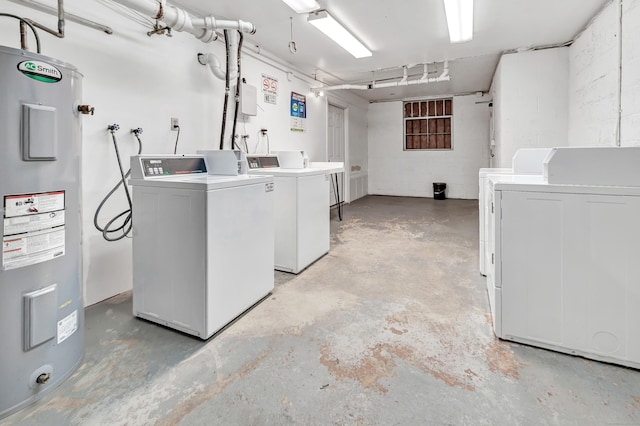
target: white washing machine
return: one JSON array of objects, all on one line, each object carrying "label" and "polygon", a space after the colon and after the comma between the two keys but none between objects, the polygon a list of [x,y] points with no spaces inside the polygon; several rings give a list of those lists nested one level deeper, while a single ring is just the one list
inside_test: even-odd
[{"label": "white washing machine", "polygon": [[129,182],[133,188],[133,307],[134,315],[201,338],[207,339],[271,292],[274,287],[273,177],[241,175],[233,176],[208,175],[204,156],[156,156],[144,155],[131,157],[132,176]]},{"label": "white washing machine", "polygon": [[501,338],[636,368],[640,367],[640,194],[640,147],[626,148],[554,148],[545,162],[543,176],[494,175],[489,178],[489,202],[493,204],[488,242],[494,262],[487,275],[495,335]]},{"label": "white washing machine", "polygon": [[344,172],[344,163],[313,163],[308,167],[304,167],[304,156],[300,155],[300,160],[291,166],[301,168],[281,168],[276,156],[248,156],[249,174],[267,174],[273,176],[275,189],[275,269],[297,274],[330,251],[330,174]]},{"label": "white washing machine", "polygon": [[494,175],[543,175],[543,164],[546,157],[550,152],[552,148],[528,148],[518,150],[512,159],[512,168],[481,168],[479,172],[479,269],[481,274],[486,276],[489,260],[486,240],[488,225],[488,210],[491,206],[486,201],[486,197],[488,186],[487,181],[489,176]]}]

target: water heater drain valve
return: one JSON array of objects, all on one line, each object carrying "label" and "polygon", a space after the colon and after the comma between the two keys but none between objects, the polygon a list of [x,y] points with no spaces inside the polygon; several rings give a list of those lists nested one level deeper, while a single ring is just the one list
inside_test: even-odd
[{"label": "water heater drain valve", "polygon": [[45,373],[41,374],[37,377],[36,382],[38,384],[44,384],[48,383],[51,377],[51,374],[49,373]]}]

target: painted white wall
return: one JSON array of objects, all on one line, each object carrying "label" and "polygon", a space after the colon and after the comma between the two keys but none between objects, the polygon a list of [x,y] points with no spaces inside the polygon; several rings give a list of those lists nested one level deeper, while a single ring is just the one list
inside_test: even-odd
[{"label": "painted white wall", "polygon": [[589,27],[581,34],[570,48],[569,63],[569,146],[614,146],[616,142],[616,135],[618,123],[618,78],[619,56],[618,19],[619,15],[616,2],[612,2],[594,19]]},{"label": "painted white wall", "polygon": [[638,29],[640,25],[640,0],[624,0],[623,5],[622,42],[622,85],[621,146],[640,146],[640,33]]},{"label": "painted white wall", "polygon": [[403,111],[402,102],[372,103],[369,109],[369,178],[368,185],[370,194],[385,195],[427,197],[433,196],[433,182],[447,182],[447,198],[475,199],[478,195],[478,169],[488,166],[489,111],[487,103],[475,103],[482,99],[472,96],[454,96],[453,101],[453,151],[403,151]]},{"label": "painted white wall", "polygon": [[[176,33],[170,38],[163,36],[148,37],[144,28],[98,3],[79,0],[66,0],[65,11],[111,26],[115,34],[108,35],[68,21],[65,38],[60,40],[41,32],[43,54],[73,64],[84,76],[83,101],[95,107],[95,116],[83,116],[83,207],[83,251],[85,304],[89,305],[132,288],[131,239],[108,244],[93,226],[93,214],[99,203],[119,178],[113,145],[107,129],[107,124],[118,123],[121,128],[117,135],[122,157],[128,160],[129,155],[135,153],[136,143],[129,130],[138,127],[143,127],[144,153],[173,153],[176,132],[170,131],[170,117],[179,117],[181,129],[178,153],[193,153],[199,149],[217,149],[220,135],[224,83],[213,76],[208,69],[197,62],[197,52],[212,52],[224,61],[224,43],[216,42],[205,45],[189,34]],[[258,88],[258,114],[238,123],[238,133],[250,135],[248,143],[251,152],[266,152],[266,142],[257,136],[261,128],[268,129],[271,150],[304,149],[312,161],[326,161],[326,99],[307,95],[307,117],[305,133],[291,133],[289,110],[291,91],[308,95],[313,81],[295,75],[289,82],[286,68],[269,61],[263,62],[243,53],[243,74],[248,83]],[[3,2],[3,11],[32,19],[56,27],[56,18],[13,3]],[[278,78],[279,91],[276,105],[265,104],[260,93],[262,72]],[[0,44],[19,48],[18,24],[5,17],[0,24]],[[355,120],[350,126],[353,137],[349,144],[357,152],[366,151],[366,122]],[[119,193],[103,212],[107,219],[127,208],[124,195]],[[354,107],[360,118],[368,106],[365,101],[359,101]],[[351,107],[352,100],[346,100],[346,106]],[[230,122],[227,126],[227,136],[231,131]]]},{"label": "painted white wall", "polygon": [[512,157],[519,148],[542,148],[568,145],[568,120],[569,48],[558,48],[507,54],[501,57],[492,85],[495,122],[495,130],[494,167],[510,167]]}]

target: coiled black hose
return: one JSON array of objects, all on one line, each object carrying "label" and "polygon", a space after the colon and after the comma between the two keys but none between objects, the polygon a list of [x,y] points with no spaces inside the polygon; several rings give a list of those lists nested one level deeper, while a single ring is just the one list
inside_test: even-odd
[{"label": "coiled black hose", "polygon": [[[96,210],[94,217],[94,225],[102,234],[104,239],[111,242],[120,240],[128,236],[132,229],[132,201],[128,187],[126,183],[126,179],[131,173],[130,167],[125,174],[124,171],[116,138],[115,133],[119,129],[119,125],[114,124],[108,126],[113,142],[121,178],[115,186],[110,191],[101,202]],[[122,185],[124,186],[129,208],[109,220],[104,227],[99,225],[98,220],[100,212],[107,201],[118,189]],[[141,128],[131,130],[138,142],[138,156],[142,151],[142,143],[139,136],[142,132]],[[123,217],[122,224],[112,229],[113,224]],[[115,237],[111,236],[116,233],[119,234]]]}]

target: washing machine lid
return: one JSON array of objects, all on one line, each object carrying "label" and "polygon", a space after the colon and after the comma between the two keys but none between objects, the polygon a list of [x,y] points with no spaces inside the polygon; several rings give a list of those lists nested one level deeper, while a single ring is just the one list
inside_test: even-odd
[{"label": "washing machine lid", "polygon": [[321,169],[328,173],[340,173],[344,172],[344,162],[311,162],[309,166],[310,168]]},{"label": "washing machine lid", "polygon": [[511,168],[480,168],[479,171],[479,178],[485,178],[490,175],[497,174],[513,174],[513,169]]},{"label": "washing machine lid", "polygon": [[184,175],[161,177],[154,179],[130,179],[129,184],[133,186],[146,187],[167,188],[201,190],[205,191],[265,183],[273,183],[273,176],[257,175],[240,175],[234,176],[199,174],[193,175]]},{"label": "washing machine lid", "polygon": [[279,168],[257,169],[249,170],[249,174],[254,175],[258,174],[275,176],[278,177],[297,177],[317,175],[323,175],[328,173],[322,169],[312,168],[308,167],[303,169],[289,169]]},{"label": "washing machine lid", "polygon": [[496,191],[522,191],[527,192],[577,194],[610,195],[635,196],[640,196],[640,187],[628,186],[577,185],[573,184],[557,184],[549,183],[545,177],[540,175],[489,175],[488,178],[490,187]]},{"label": "washing machine lid", "polygon": [[283,176],[296,177],[326,174],[340,173],[344,172],[344,162],[312,162],[308,167],[299,169],[287,168],[282,168],[254,169],[249,171],[250,174],[256,174],[258,173],[275,176]]}]

